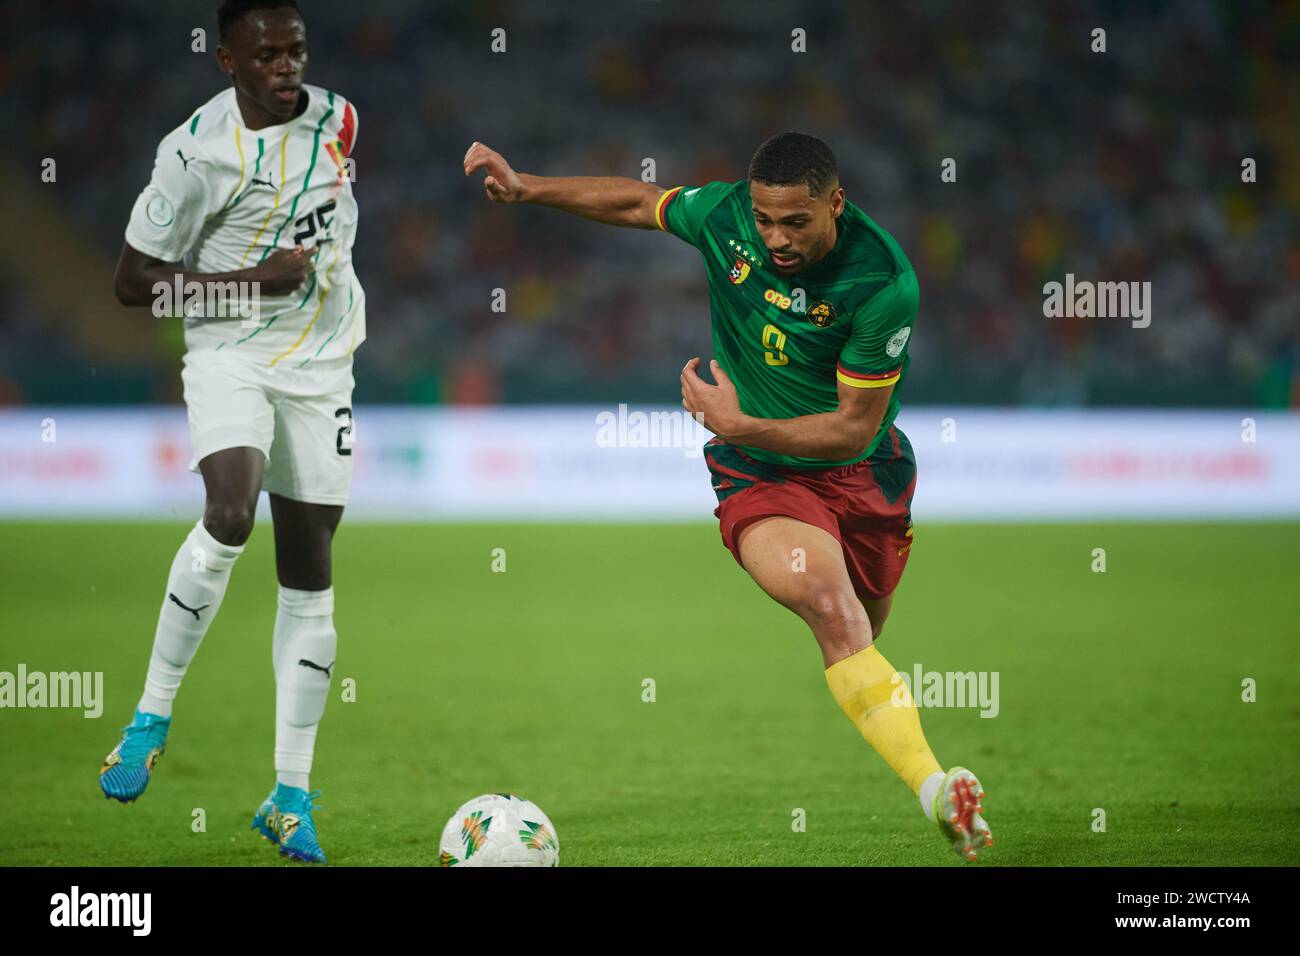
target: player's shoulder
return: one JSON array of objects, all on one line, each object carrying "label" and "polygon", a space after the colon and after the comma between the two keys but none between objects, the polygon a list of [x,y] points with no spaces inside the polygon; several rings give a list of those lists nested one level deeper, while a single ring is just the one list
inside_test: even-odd
[{"label": "player's shoulder", "polygon": [[697,185],[675,186],[664,191],[660,196],[655,209],[655,217],[660,228],[667,230],[694,244],[716,210],[728,207],[728,200],[735,201],[736,192],[739,187],[746,185],[743,181],[732,183],[715,181]]},{"label": "player's shoulder", "polygon": [[705,214],[709,211],[725,203],[748,202],[748,184],[746,180],[734,182],[711,181],[700,185],[674,187],[667,192],[679,198],[682,204],[689,205],[701,214]]},{"label": "player's shoulder", "polygon": [[851,260],[859,270],[886,274],[891,278],[900,277],[913,272],[910,261],[893,235],[867,215],[861,208],[850,202],[846,202],[843,217],[843,224],[846,228],[846,263]]},{"label": "player's shoulder", "polygon": [[358,112],[355,103],[339,92],[305,83],[303,87],[309,95],[306,125],[319,130],[326,141],[342,143],[344,156],[350,155],[355,142],[359,121]]},{"label": "player's shoulder", "polygon": [[734,182],[727,182],[717,181],[706,184],[702,189],[706,191],[707,198],[712,204],[715,209],[723,205],[734,206],[743,206],[747,214],[751,203],[749,192],[749,183],[747,179],[742,179]]},{"label": "player's shoulder", "polygon": [[918,296],[918,282],[913,266],[901,246],[893,236],[853,203],[846,203],[843,225],[846,230],[846,248],[842,257],[840,271],[850,282],[851,299],[855,308],[864,305],[882,295],[915,301]]},{"label": "player's shoulder", "polygon": [[170,152],[178,148],[188,152],[209,153],[212,145],[227,131],[230,111],[235,105],[235,91],[231,88],[218,93],[192,111],[182,122],[166,134],[160,141],[159,150]]},{"label": "player's shoulder", "polygon": [[[220,137],[229,137],[229,111],[234,107],[234,90],[229,88],[215,95],[195,109],[179,124],[161,138],[156,149],[153,173],[155,180],[171,183],[175,192],[195,196],[214,187],[215,181],[231,173],[229,168],[236,160],[226,156],[220,144]],[[229,151],[233,155],[235,151],[232,147]]]}]

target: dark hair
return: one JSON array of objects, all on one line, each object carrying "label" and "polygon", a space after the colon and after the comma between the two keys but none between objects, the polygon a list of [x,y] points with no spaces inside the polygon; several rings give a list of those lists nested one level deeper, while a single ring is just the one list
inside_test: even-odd
[{"label": "dark hair", "polygon": [[771,137],[758,148],[751,159],[748,172],[749,179],[770,185],[780,186],[806,184],[812,196],[821,196],[838,181],[837,163],[834,154],[826,143],[817,137],[800,132],[786,131]]},{"label": "dark hair", "polygon": [[296,0],[224,0],[217,14],[220,40],[224,42],[232,26],[247,14],[254,11],[287,8],[302,16]]}]

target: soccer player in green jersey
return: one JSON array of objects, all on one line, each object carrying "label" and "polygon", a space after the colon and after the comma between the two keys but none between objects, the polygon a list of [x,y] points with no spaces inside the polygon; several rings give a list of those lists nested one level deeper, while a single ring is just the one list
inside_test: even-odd
[{"label": "soccer player in green jersey", "polygon": [[747,180],[665,189],[633,179],[610,177],[543,177],[515,172],[501,155],[480,142],[472,144],[463,161],[466,176],[483,169],[485,194],[496,203],[536,203],[616,226],[664,230],[695,246],[703,256],[709,292],[715,359],[709,364],[716,385],[703,380],[696,357],[681,372],[682,404],[717,435],[704,448],[716,491],[722,540],[763,591],[806,621],[821,648],[830,693],[866,739],[919,798],[922,808],[960,855],[971,860],[993,841],[980,804],[984,791],[974,774],[960,766],[944,772],[925,739],[913,697],[876,646],[913,542],[910,507],[917,476],[909,440],[894,424],[909,362],[907,347],[918,304],[918,279],[895,239],[844,197],[834,155],[825,142],[805,134],[786,131],[763,143],[752,157]]}]

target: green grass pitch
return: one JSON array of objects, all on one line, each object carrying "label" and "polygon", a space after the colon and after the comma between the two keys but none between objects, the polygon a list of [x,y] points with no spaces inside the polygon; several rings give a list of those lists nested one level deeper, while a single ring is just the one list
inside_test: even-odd
[{"label": "green grass pitch", "polygon": [[[335,545],[339,655],[311,782],[324,791],[317,825],[332,864],[433,866],[442,823],[461,802],[481,792],[512,790],[538,802],[557,824],[564,865],[963,865],[923,817],[913,796],[865,744],[828,695],[814,641],[798,619],[764,597],[729,557],[713,525],[350,525],[345,521]],[[1300,524],[922,525],[880,649],[899,670],[998,671],[1001,713],[985,720],[973,709],[922,710],[927,736],[942,764],[966,764],[982,776],[997,844],[979,865],[1300,864]],[[102,798],[96,772],[138,699],[169,562],[186,529],[182,524],[0,524],[0,669],[104,671],[105,711],[99,720],[68,710],[0,710],[0,865],[288,865],[247,827],[273,781],[271,636],[276,589],[269,524],[257,528],[178,699],[169,747],[143,799],[127,806]],[[1106,549],[1106,573],[1091,572],[1093,548]],[[492,572],[493,548],[505,548],[506,573]],[[1257,682],[1257,702],[1242,702],[1243,679]],[[340,699],[343,678],[355,680],[356,702]],[[655,702],[642,702],[644,678],[655,680]],[[1105,833],[1093,832],[1094,809],[1105,810]],[[192,830],[195,808],[206,813],[206,832]],[[806,832],[791,828],[796,808],[806,812]]]}]

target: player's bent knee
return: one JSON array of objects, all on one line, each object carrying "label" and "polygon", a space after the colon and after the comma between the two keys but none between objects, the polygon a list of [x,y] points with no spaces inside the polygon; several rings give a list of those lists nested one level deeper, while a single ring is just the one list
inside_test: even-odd
[{"label": "player's bent knee", "polygon": [[204,528],[219,542],[233,546],[242,546],[251,535],[255,518],[255,507],[245,502],[210,502],[205,510],[204,519]]},{"label": "player's bent knee", "polygon": [[866,632],[871,626],[865,610],[853,592],[837,586],[813,587],[804,600],[801,615],[820,639],[824,636],[833,638],[843,635],[853,635]]}]

